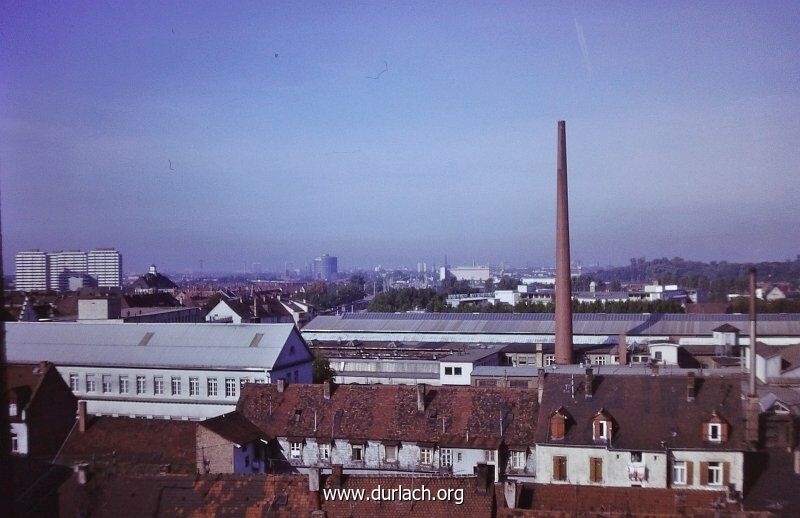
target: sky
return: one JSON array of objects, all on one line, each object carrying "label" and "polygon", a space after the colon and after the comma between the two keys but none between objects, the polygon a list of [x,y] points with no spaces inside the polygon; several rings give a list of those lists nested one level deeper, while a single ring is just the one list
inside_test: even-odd
[{"label": "sky", "polygon": [[0,193],[4,270],[11,272],[17,251],[114,247],[122,251],[125,271],[144,271],[151,262],[168,270],[239,270],[259,261],[264,269],[299,267],[324,252],[339,256],[339,267],[443,263],[446,254],[451,264],[553,265],[555,252],[556,121],[567,124],[572,257],[584,264],[623,264],[637,256],[739,261],[784,260],[800,255],[800,2],[190,2],[14,2],[0,2]]}]

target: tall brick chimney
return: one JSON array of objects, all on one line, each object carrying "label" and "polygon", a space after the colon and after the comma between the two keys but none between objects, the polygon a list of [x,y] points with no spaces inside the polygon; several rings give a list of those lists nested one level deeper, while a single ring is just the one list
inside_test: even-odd
[{"label": "tall brick chimney", "polygon": [[567,180],[567,162],[565,121],[558,121],[557,184],[556,261],[555,310],[555,363],[559,365],[568,365],[573,363],[573,334],[571,300],[571,268],[569,234],[568,195]]}]

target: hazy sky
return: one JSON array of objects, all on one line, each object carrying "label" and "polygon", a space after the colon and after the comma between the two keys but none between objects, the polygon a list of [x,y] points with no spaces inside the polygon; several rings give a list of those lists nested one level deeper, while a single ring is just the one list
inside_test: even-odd
[{"label": "hazy sky", "polygon": [[800,252],[800,2],[777,2],[446,2],[280,3],[2,2],[0,13],[0,180],[5,269],[13,272],[13,255],[21,249],[67,249],[115,246],[123,253],[126,271],[144,270],[151,261],[170,269],[232,269],[260,260],[266,268],[282,268],[285,260],[298,265],[326,251],[339,256],[339,265],[442,263],[445,253],[452,263],[554,264],[556,120],[567,120],[573,259],[604,264],[626,263],[633,256],[742,260],[786,259]]}]

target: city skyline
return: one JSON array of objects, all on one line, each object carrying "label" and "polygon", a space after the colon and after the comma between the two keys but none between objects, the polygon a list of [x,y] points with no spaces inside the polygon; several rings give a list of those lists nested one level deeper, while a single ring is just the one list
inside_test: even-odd
[{"label": "city skyline", "polygon": [[251,7],[232,13],[209,6],[185,7],[144,5],[123,14],[113,6],[4,6],[0,59],[0,137],[5,272],[10,273],[18,250],[88,249],[99,243],[120,249],[130,272],[154,263],[164,270],[236,271],[256,261],[279,272],[286,261],[300,267],[326,251],[339,257],[343,270],[355,265],[441,263],[447,254],[452,264],[554,264],[555,121],[566,118],[570,145],[570,204],[573,259],[589,264],[625,264],[630,257],[679,257],[740,262],[795,258],[798,244],[787,238],[800,223],[795,201],[800,191],[794,173],[800,152],[793,144],[800,136],[796,23],[799,7],[777,1],[764,6],[748,4],[643,6],[632,4],[537,7],[472,5],[455,14],[448,6]]}]

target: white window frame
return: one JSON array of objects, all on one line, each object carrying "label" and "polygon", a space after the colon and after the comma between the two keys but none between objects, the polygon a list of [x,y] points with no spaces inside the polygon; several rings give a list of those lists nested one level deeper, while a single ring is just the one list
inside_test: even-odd
[{"label": "white window frame", "polygon": [[462,367],[454,367],[453,372],[454,375],[458,376],[462,375]]},{"label": "white window frame", "polygon": [[11,436],[11,452],[14,453],[18,453],[20,452],[19,447],[19,440],[17,435],[12,433]]},{"label": "white window frame", "polygon": [[709,442],[722,442],[722,423],[708,423],[708,438]]},{"label": "white window frame", "polygon": [[153,381],[154,395],[164,395],[164,380],[163,376],[154,376]]},{"label": "white window frame", "polygon": [[80,387],[79,376],[77,373],[70,373],[69,376],[69,382],[70,388],[73,392],[77,392],[80,391]]},{"label": "white window frame", "polygon": [[239,385],[240,391],[244,388],[245,384],[249,382],[249,378],[245,377],[239,379]]},{"label": "white window frame", "polygon": [[686,485],[687,481],[687,461],[673,461],[672,478],[672,483],[678,485]]},{"label": "white window frame", "polygon": [[599,420],[599,435],[598,440],[608,440],[609,436],[610,426],[610,422],[605,420]]},{"label": "white window frame", "polygon": [[511,465],[512,469],[524,469],[526,465],[526,451],[511,451]]},{"label": "white window frame", "polygon": [[236,397],[236,392],[237,384],[235,378],[225,378],[225,397]]},{"label": "white window frame", "polygon": [[207,397],[214,397],[218,395],[218,383],[217,378],[207,378]]},{"label": "white window frame", "polygon": [[715,461],[707,463],[707,469],[708,485],[717,486],[721,486],[723,483],[723,467],[722,462]]},{"label": "white window frame", "polygon": [[9,416],[14,417],[16,417],[18,412],[16,403],[9,403]]},{"label": "white window frame", "polygon": [[302,459],[302,442],[290,442],[290,459]]},{"label": "white window frame", "polygon": [[424,464],[428,465],[432,464],[433,460],[433,454],[434,452],[432,447],[420,447],[419,452],[419,460],[420,464]]},{"label": "white window frame", "polygon": [[189,396],[193,396],[195,397],[200,396],[199,381],[199,377],[189,377]]},{"label": "white window frame", "polygon": [[126,375],[120,375],[119,378],[119,393],[122,394],[128,394],[129,392],[129,377]]},{"label": "white window frame", "polygon": [[448,448],[442,448],[439,450],[440,456],[440,467],[452,467],[453,461],[452,449]]},{"label": "white window frame", "polygon": [[96,379],[94,374],[86,374],[85,377],[86,388],[86,392],[96,392]]},{"label": "white window frame", "polygon": [[444,374],[447,375],[453,375],[453,368],[451,367],[445,367],[444,370]]},{"label": "white window frame", "polygon": [[544,358],[544,365],[546,366],[550,366],[554,364],[555,362],[555,356],[553,355],[546,355]]},{"label": "white window frame", "polygon": [[136,394],[138,395],[145,394],[146,392],[146,377],[144,376],[138,376],[137,374],[136,379]]},{"label": "white window frame", "polygon": [[182,394],[182,381],[180,377],[173,376],[171,379],[171,394],[174,396]]},{"label": "white window frame", "polygon": [[319,453],[319,457],[321,461],[329,461],[331,457],[331,445],[328,443],[320,443],[318,445]]},{"label": "white window frame", "polygon": [[607,361],[606,357],[602,355],[599,355],[594,358],[594,362],[592,362],[596,365],[606,365]]},{"label": "white window frame", "polygon": [[101,378],[101,384],[102,392],[107,394],[112,392],[112,379],[111,375],[104,374]]},{"label": "white window frame", "polygon": [[496,454],[495,450],[486,450],[485,453],[485,460],[488,462],[492,463],[496,462]]}]

